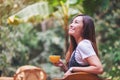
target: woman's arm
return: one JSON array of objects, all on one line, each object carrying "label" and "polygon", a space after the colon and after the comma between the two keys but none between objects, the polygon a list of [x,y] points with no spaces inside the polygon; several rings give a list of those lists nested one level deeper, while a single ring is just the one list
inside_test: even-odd
[{"label": "woman's arm", "polygon": [[64,63],[61,67],[60,65],[61,70],[65,72],[69,69],[68,68]]},{"label": "woman's arm", "polygon": [[60,67],[62,71],[66,72],[68,69],[68,67],[64,64],[62,60],[61,59],[58,63],[54,63],[55,66]]},{"label": "woman's arm", "polygon": [[99,59],[96,55],[92,55],[94,56],[91,56],[85,59],[89,64],[89,66],[85,67],[72,67],[72,71],[75,72],[79,72],[80,71],[92,73],[97,74],[102,74],[103,72],[103,68],[101,63]]}]

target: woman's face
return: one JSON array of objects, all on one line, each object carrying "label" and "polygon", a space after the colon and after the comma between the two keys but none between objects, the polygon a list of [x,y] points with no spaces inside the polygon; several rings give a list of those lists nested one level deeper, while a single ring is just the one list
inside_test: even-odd
[{"label": "woman's face", "polygon": [[69,31],[68,34],[74,37],[79,36],[81,36],[83,25],[83,16],[79,16],[75,18],[74,18],[69,27]]}]

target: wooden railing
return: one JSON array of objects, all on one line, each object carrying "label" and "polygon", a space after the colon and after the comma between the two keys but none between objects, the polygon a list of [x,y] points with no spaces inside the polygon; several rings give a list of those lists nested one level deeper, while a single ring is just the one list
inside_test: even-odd
[{"label": "wooden railing", "polygon": [[68,77],[60,78],[55,78],[52,80],[108,80],[110,79],[105,79],[101,78],[94,74],[83,72],[75,72],[77,73],[73,73],[67,76]]},{"label": "wooden railing", "polygon": [[0,77],[0,80],[13,80],[13,77]]}]

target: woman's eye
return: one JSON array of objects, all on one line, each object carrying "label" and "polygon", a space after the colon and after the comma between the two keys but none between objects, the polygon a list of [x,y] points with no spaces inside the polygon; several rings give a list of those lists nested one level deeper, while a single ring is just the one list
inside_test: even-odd
[{"label": "woman's eye", "polygon": [[73,23],[77,23],[78,24],[80,22],[76,21],[72,21],[71,24]]},{"label": "woman's eye", "polygon": [[75,23],[78,23],[78,21],[75,21]]}]

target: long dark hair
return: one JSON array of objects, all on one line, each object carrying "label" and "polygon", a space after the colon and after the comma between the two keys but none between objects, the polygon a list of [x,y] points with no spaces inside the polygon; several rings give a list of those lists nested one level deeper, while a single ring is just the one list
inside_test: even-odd
[{"label": "long dark hair", "polygon": [[[87,39],[90,40],[93,47],[97,55],[98,55],[97,44],[96,46],[95,32],[95,28],[94,23],[91,17],[87,15],[79,14],[81,15],[77,15],[75,18],[79,16],[82,16],[83,18],[83,28],[82,37],[83,39]],[[73,36],[70,36],[70,38],[72,46],[73,47],[71,52],[67,54],[66,53],[66,57],[67,61],[68,61],[73,51],[77,46],[77,44]]]}]

